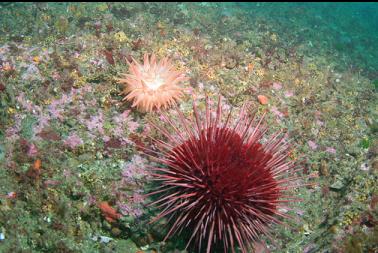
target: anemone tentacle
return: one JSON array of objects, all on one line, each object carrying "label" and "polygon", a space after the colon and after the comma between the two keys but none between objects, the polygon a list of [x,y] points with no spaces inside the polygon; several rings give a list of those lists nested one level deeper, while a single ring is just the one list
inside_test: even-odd
[{"label": "anemone tentacle", "polygon": [[131,62],[128,62],[130,74],[122,74],[123,78],[119,78],[117,81],[125,86],[121,94],[126,95],[123,99],[124,100],[132,101],[132,107],[136,107],[140,110],[149,112],[161,108],[166,109],[176,104],[176,103],[183,95],[183,88],[179,85],[188,79],[183,72],[174,70],[174,67],[168,58],[163,58],[158,62],[155,55],[148,56],[148,54],[144,54],[144,63],[141,64],[133,58]]}]

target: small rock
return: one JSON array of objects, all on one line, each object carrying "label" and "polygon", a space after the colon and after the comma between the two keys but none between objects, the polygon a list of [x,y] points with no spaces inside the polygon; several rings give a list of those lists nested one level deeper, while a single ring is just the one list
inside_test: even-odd
[{"label": "small rock", "polygon": [[111,230],[111,234],[114,236],[119,236],[122,232],[119,228],[115,227],[114,226]]},{"label": "small rock", "polygon": [[154,241],[154,240],[151,234],[145,234],[133,233],[131,237],[131,238],[133,241],[137,246],[142,248],[144,246],[148,245]]},{"label": "small rock", "polygon": [[139,249],[131,239],[127,239],[129,240],[119,240],[116,245],[115,252],[137,252]]},{"label": "small rock", "polygon": [[374,157],[378,156],[378,142],[376,143],[374,143],[369,149],[368,154],[368,158]]},{"label": "small rock", "polygon": [[373,171],[378,171],[378,159],[377,159],[373,161],[372,166]]},{"label": "small rock", "polygon": [[122,221],[123,221],[130,224],[131,222],[132,224],[135,220],[135,218],[133,216],[129,215],[122,217]]},{"label": "small rock", "polygon": [[318,146],[314,141],[310,140],[308,142],[309,147],[313,150],[315,150],[319,147]]},{"label": "small rock", "polygon": [[47,127],[41,131],[41,132],[37,134],[38,136],[45,140],[58,141],[60,141],[61,137],[60,137],[59,133],[57,133],[54,129]]},{"label": "small rock", "polygon": [[315,252],[316,248],[317,248],[316,244],[312,243],[309,244],[304,248],[303,253],[310,253]]},{"label": "small rock", "polygon": [[5,149],[3,145],[0,145],[0,161],[4,159],[5,157]]},{"label": "small rock", "polygon": [[369,167],[367,163],[365,162],[366,163],[362,163],[360,167],[361,170],[364,171],[369,171]]},{"label": "small rock", "polygon": [[325,151],[332,154],[336,154],[336,149],[335,149],[332,147],[326,147],[326,150]]},{"label": "small rock", "polygon": [[6,90],[6,86],[4,84],[0,83],[0,92],[2,92]]},{"label": "small rock", "polygon": [[112,238],[105,236],[96,236],[92,237],[92,240],[95,241],[99,241],[101,243],[108,243],[113,240]]},{"label": "small rock", "polygon": [[339,181],[341,180],[336,180],[330,187],[331,189],[337,191],[341,190],[344,186],[343,182]]},{"label": "small rock", "polygon": [[360,152],[360,149],[359,148],[355,146],[352,146],[348,148],[347,152],[350,156],[357,157],[357,156]]},{"label": "small rock", "polygon": [[329,170],[329,168],[327,162],[324,160],[322,160],[320,166],[319,170],[320,174],[321,175],[327,177],[330,175]]},{"label": "small rock", "polygon": [[273,89],[277,90],[281,90],[282,88],[282,84],[278,82],[274,82],[273,85]]},{"label": "small rock", "polygon": [[236,67],[238,62],[237,61],[237,60],[233,58],[230,58],[226,60],[225,67],[228,69],[232,69]]},{"label": "small rock", "polygon": [[99,209],[100,207],[101,212],[104,217],[108,222],[112,223],[121,218],[122,217],[121,214],[118,213],[117,210],[116,210],[107,203],[109,202],[103,201],[98,204]]},{"label": "small rock", "polygon": [[113,240],[112,238],[104,236],[100,236],[100,243],[108,243]]},{"label": "small rock", "polygon": [[291,91],[287,91],[286,93],[285,91],[285,97],[291,97],[295,94]]},{"label": "small rock", "polygon": [[257,97],[259,102],[260,102],[260,104],[264,105],[268,104],[268,98],[266,96],[262,95],[258,95]]},{"label": "small rock", "polygon": [[371,198],[370,207],[373,211],[374,210],[378,203],[378,195],[373,195]]}]

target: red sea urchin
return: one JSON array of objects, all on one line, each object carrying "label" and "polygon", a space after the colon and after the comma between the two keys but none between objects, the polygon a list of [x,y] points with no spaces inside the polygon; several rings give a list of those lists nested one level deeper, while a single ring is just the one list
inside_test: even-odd
[{"label": "red sea urchin", "polygon": [[175,123],[163,113],[164,120],[174,129],[173,134],[156,124],[152,125],[167,138],[167,142],[156,140],[159,152],[154,152],[154,158],[160,165],[152,167],[154,179],[160,184],[159,188],[149,194],[158,196],[157,200],[150,204],[162,210],[152,223],[166,216],[171,224],[170,229],[164,240],[184,230],[193,232],[186,247],[195,241],[199,252],[204,249],[207,253],[225,251],[223,252],[235,251],[237,247],[244,253],[248,252],[252,242],[257,240],[262,234],[269,234],[268,228],[271,223],[281,223],[279,217],[289,217],[280,211],[284,204],[296,200],[288,195],[288,190],[297,187],[294,183],[298,178],[295,174],[295,162],[289,160],[290,146],[282,133],[278,132],[263,140],[268,128],[263,122],[263,117],[250,117],[244,105],[237,120],[232,120],[231,110],[223,120],[221,103],[219,98],[216,113],[211,107],[207,98],[205,114],[202,118],[193,102],[194,119],[186,119],[182,112],[178,110],[178,117],[180,124]]}]

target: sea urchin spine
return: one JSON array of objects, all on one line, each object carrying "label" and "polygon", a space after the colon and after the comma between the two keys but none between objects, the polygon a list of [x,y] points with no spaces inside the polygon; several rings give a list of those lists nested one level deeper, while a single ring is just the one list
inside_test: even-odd
[{"label": "sea urchin spine", "polygon": [[194,101],[193,103],[194,119],[186,119],[182,112],[178,110],[178,123],[172,121],[166,114],[162,114],[165,120],[173,129],[172,133],[158,124],[152,123],[154,127],[166,137],[167,141],[155,140],[158,148],[158,152],[150,150],[145,153],[155,152],[153,156],[158,164],[152,167],[152,175],[160,184],[159,188],[150,194],[159,198],[151,204],[162,210],[152,223],[164,217],[168,218],[171,226],[164,240],[186,229],[193,232],[188,240],[187,247],[194,242],[198,247],[198,252],[204,249],[207,253],[215,251],[234,252],[238,246],[242,253],[248,252],[252,242],[256,241],[262,234],[269,235],[268,226],[274,223],[281,223],[280,217],[289,217],[280,211],[284,205],[297,199],[289,195],[288,190],[299,186],[297,182],[300,177],[296,175],[295,162],[288,159],[291,148],[285,135],[280,131],[264,139],[268,128],[263,122],[264,117],[250,116],[245,105],[243,106],[237,119],[233,120],[231,116],[231,110],[222,120],[222,108],[220,98],[215,112],[211,107],[207,98],[205,115],[201,117]]}]

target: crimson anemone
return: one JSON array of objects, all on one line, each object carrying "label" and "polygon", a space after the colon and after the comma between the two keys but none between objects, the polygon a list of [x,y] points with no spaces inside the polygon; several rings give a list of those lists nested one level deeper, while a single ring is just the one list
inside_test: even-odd
[{"label": "crimson anemone", "polygon": [[164,217],[168,218],[171,226],[164,240],[175,234],[179,234],[183,231],[193,231],[186,246],[197,245],[197,252],[206,251],[207,253],[216,251],[235,252],[238,247],[242,253],[246,253],[251,246],[262,234],[269,235],[269,226],[274,223],[282,223],[280,217],[289,217],[281,211],[287,202],[297,200],[290,196],[288,191],[297,186],[295,183],[299,177],[295,175],[296,162],[288,159],[291,148],[284,134],[280,131],[270,136],[265,136],[268,128],[263,122],[264,114],[261,118],[256,116],[251,117],[247,111],[247,106],[243,106],[237,119],[233,120],[231,116],[231,110],[222,120],[222,107],[220,97],[216,111],[212,109],[207,98],[206,103],[206,109],[202,118],[193,101],[194,118],[186,119],[182,112],[178,110],[178,122],[171,120],[166,114],[162,114],[165,120],[173,129],[173,133],[153,122],[152,125],[166,137],[167,141],[155,140],[159,151],[153,155],[158,165],[152,167],[152,175],[160,186],[150,194],[157,196],[157,200],[150,204],[160,209],[161,213],[150,222],[154,222]]},{"label": "crimson anemone", "polygon": [[155,109],[166,108],[176,103],[183,95],[183,89],[179,84],[187,80],[183,72],[175,70],[171,62],[167,57],[157,62],[156,57],[153,53],[150,58],[146,53],[145,55],[143,64],[138,63],[134,58],[130,64],[128,61],[130,74],[123,74],[125,78],[118,79],[119,83],[124,84],[125,87],[121,94],[125,94],[124,100],[132,101],[132,107],[136,106],[139,109],[143,111],[151,111]]}]

